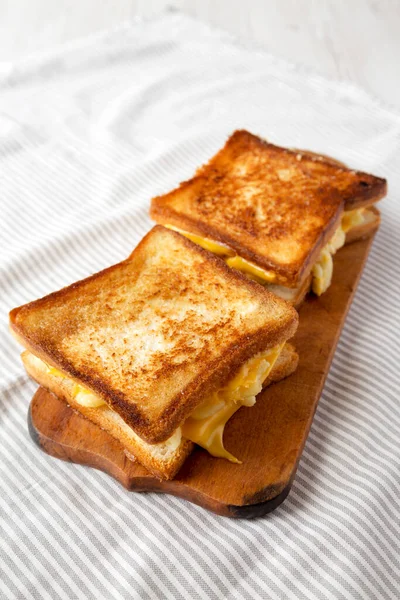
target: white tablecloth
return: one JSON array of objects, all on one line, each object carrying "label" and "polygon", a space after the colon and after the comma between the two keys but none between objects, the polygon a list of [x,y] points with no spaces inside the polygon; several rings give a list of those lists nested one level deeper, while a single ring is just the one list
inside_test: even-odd
[{"label": "white tablecloth", "polygon": [[[136,22],[21,63],[0,65],[0,195],[1,211],[0,302],[1,308],[0,417],[0,598],[42,599],[221,598],[387,599],[399,597],[399,482],[400,434],[399,335],[400,115],[350,84],[331,82],[253,48],[241,47],[232,39],[180,15],[170,14],[151,22]],[[7,331],[7,311],[125,258],[151,225],[147,212],[150,198],[192,175],[194,169],[212,155],[235,128],[246,128],[279,144],[308,148],[332,155],[355,167],[388,178],[390,193],[382,205],[383,221],[345,326],[290,496],[272,515],[254,521],[236,521],[218,517],[184,501],[163,495],[128,493],[106,474],[50,458],[32,444],[26,426],[27,406],[36,387],[24,374],[17,345]]]}]

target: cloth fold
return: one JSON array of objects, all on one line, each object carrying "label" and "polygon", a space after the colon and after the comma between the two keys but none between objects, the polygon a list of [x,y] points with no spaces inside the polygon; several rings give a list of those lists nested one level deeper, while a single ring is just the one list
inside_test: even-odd
[{"label": "cloth fold", "polygon": [[[331,81],[232,39],[180,14],[167,14],[153,21],[129,23],[120,28],[0,69],[0,188],[1,224],[0,285],[1,289],[0,368],[0,596],[6,598],[116,598],[270,598],[318,600],[325,598],[399,598],[400,385],[398,370],[400,255],[400,114],[349,83]],[[128,493],[105,474],[53,459],[36,449],[29,437],[26,424],[27,407],[36,387],[24,374],[17,345],[8,334],[7,313],[10,309],[59,288],[126,257],[152,224],[147,214],[150,199],[187,178],[221,146],[233,129],[245,128],[275,143],[327,153],[355,167],[388,178],[390,194],[381,204],[382,221],[337,350],[291,493],[283,505],[267,517],[247,522],[220,518],[184,501],[167,496]]]}]

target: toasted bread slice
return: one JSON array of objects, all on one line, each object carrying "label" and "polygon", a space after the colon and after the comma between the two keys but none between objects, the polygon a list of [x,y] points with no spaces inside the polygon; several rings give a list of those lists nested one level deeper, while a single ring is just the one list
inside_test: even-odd
[{"label": "toasted bread slice", "polygon": [[143,439],[151,444],[166,441],[194,409],[206,397],[228,381],[241,364],[259,352],[274,347],[290,338],[297,328],[298,316],[292,307],[243,275],[228,268],[222,260],[189,241],[185,237],[158,225],[150,231],[127,260],[39,300],[13,310],[10,314],[11,328],[14,334],[28,350],[102,398]]},{"label": "toasted bread slice", "polygon": [[349,169],[323,157],[300,151],[295,151],[275,146],[245,131],[236,131],[228,140],[223,149],[219,152],[188,181],[182,183],[176,190],[152,200],[150,214],[154,220],[224,244],[239,256],[274,274],[275,280],[271,283],[296,288],[306,279],[322,248],[338,227],[343,210],[351,210],[377,201],[386,194],[386,180],[374,176]]},{"label": "toasted bread slice", "polygon": [[[137,435],[122,419],[117,413],[105,405],[94,408],[84,406],[76,401],[74,390],[74,382],[70,379],[57,374],[46,368],[45,364],[31,353],[26,351],[20,355],[27,372],[38,384],[52,392],[67,403],[75,410],[107,432],[119,441],[128,457],[136,459],[149,471],[157,477],[163,479],[172,479],[178,471],[194,447],[193,442],[177,437],[166,442],[158,444],[148,444]],[[285,344],[283,349],[263,387],[276,382],[290,375],[297,368],[298,356],[292,344]]]}]

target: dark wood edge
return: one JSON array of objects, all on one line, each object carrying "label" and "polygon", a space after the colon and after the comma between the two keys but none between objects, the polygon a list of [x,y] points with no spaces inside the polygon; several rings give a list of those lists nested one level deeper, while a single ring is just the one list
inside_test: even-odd
[{"label": "dark wood edge", "polygon": [[233,518],[241,518],[250,519],[264,516],[276,509],[287,497],[292,487],[292,481],[294,477],[296,469],[292,472],[292,479],[280,493],[276,496],[267,501],[255,504],[243,505],[244,506],[227,505],[228,513],[226,516]]},{"label": "dark wood edge", "polygon": [[43,450],[43,448],[41,442],[41,437],[39,433],[35,427],[34,428],[32,417],[32,404],[37,394],[40,389],[40,386],[37,391],[35,393],[33,397],[29,406],[27,417],[28,432],[32,440],[37,447]]}]

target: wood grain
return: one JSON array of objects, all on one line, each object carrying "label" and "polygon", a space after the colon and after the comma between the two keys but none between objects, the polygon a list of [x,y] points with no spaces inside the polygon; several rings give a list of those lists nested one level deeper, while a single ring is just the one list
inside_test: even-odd
[{"label": "wood grain", "polygon": [[163,492],[179,496],[219,514],[234,517],[251,517],[263,515],[277,507],[288,494],[343,325],[374,236],[343,247],[335,257],[335,268],[333,281],[329,291],[319,298],[309,296],[300,309],[300,326],[294,340],[300,356],[299,368],[287,379],[271,386],[258,396],[256,405],[251,408],[241,408],[228,423],[224,438],[227,449],[244,462],[239,466],[222,459],[214,458],[200,448],[196,449],[173,481],[159,481],[148,473],[142,466],[127,459],[121,445],[108,434],[75,412],[55,396],[40,388],[32,400],[29,416],[30,433],[35,442],[47,453],[58,458],[90,466],[107,472],[129,490]]}]

